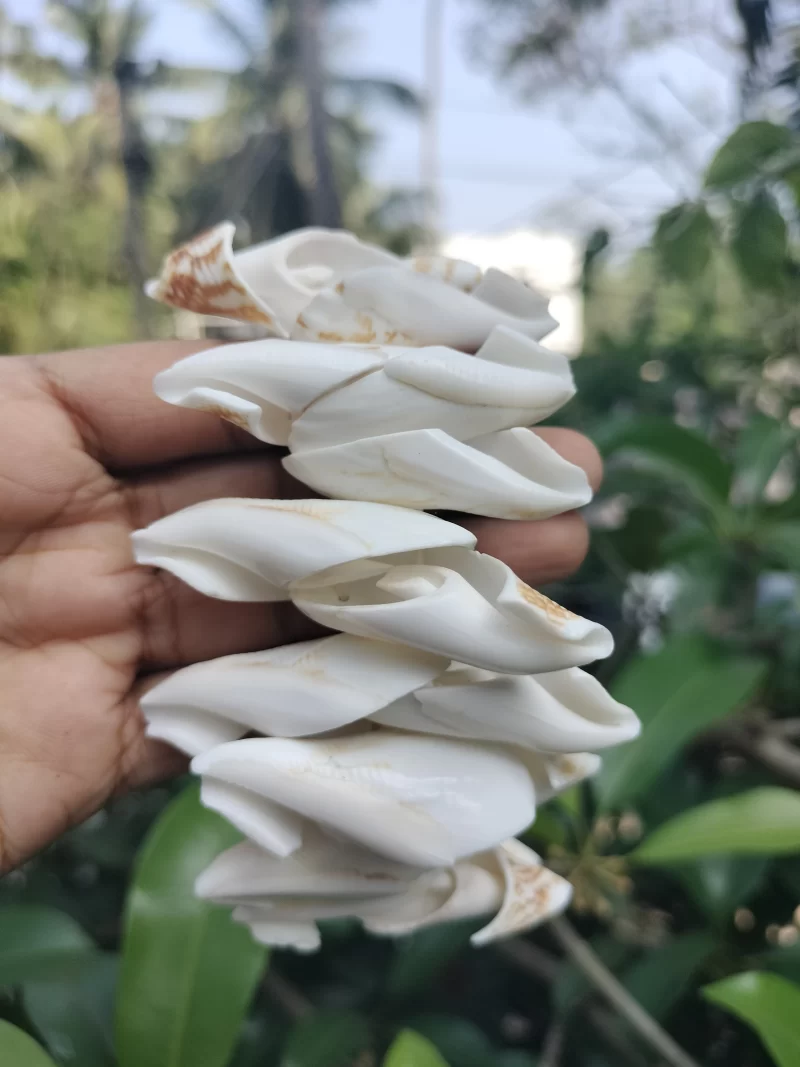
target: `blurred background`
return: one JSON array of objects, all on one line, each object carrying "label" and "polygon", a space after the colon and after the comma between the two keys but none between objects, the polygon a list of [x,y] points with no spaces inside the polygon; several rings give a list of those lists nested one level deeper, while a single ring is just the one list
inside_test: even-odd
[{"label": "blurred background", "polygon": [[[327,923],[318,957],[275,952],[267,965],[226,918],[189,899],[197,826],[216,832],[184,783],[119,800],[0,884],[0,1018],[23,1028],[63,1067],[581,1067],[800,1066],[800,489],[797,485],[800,408],[800,5],[792,0],[325,0],[5,0],[0,9],[0,351],[9,354],[196,333],[199,325],[144,300],[142,286],[174,243],[229,217],[243,245],[308,224],[346,227],[401,254],[426,247],[519,275],[548,293],[561,327],[549,342],[572,354],[580,394],[557,418],[593,436],[607,459],[607,483],[588,511],[594,546],[579,575],[547,592],[614,630],[618,650],[597,675],[645,721],[642,739],[608,755],[598,779],[545,806],[524,838],[575,885],[569,919],[492,950],[469,950],[470,923],[434,928],[396,944],[370,938],[348,922]],[[2,1067],[36,1067],[45,1060],[2,1057]],[[420,1040],[392,1045],[408,1029]]]}]

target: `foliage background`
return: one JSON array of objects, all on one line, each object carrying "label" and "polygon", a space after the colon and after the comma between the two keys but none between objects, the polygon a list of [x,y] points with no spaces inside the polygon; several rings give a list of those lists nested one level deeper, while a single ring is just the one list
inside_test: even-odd
[{"label": "foliage background", "polygon": [[[319,956],[264,955],[221,913],[190,899],[192,879],[230,835],[184,782],[120,799],[0,884],[0,1063],[84,1067],[409,1067],[602,1067],[657,1064],[796,1067],[800,1060],[796,1023],[800,1006],[800,645],[798,437],[800,433],[799,265],[800,158],[794,50],[775,59],[768,2],[736,0],[742,46],[742,123],[709,161],[701,183],[649,226],[649,241],[630,255],[616,255],[613,231],[586,233],[582,279],[586,344],[575,366],[580,395],[559,418],[593,435],[607,458],[608,480],[590,511],[593,549],[579,575],[549,592],[614,629],[618,651],[597,673],[646,723],[642,739],[608,756],[599,778],[544,808],[525,837],[576,887],[571,917],[515,942],[479,952],[467,948],[470,924],[451,924],[394,944],[367,937],[349,922],[327,923]],[[52,0],[51,14],[81,60],[66,62],[5,18],[0,30],[4,63],[30,91],[30,104],[0,103],[0,350],[10,354],[171,334],[173,317],[140,301],[141,282],[172,242],[224,217],[235,217],[246,237],[260,239],[312,221],[338,222],[401,252],[423,239],[420,196],[412,190],[373,188],[364,176],[373,137],[362,103],[377,94],[399,108],[420,111],[413,91],[388,81],[349,78],[328,64],[322,3],[262,0],[264,39],[254,40],[219,5],[205,4],[219,29],[238,42],[242,67],[236,75],[138,61],[147,16],[136,2]],[[595,44],[616,0],[487,0],[472,5],[484,38],[480,57],[523,94],[534,95],[556,78],[579,87],[610,76]],[[212,85],[224,90],[219,114],[154,121],[149,101],[165,85],[178,95]],[[82,86],[89,104],[76,113],[37,106],[37,87]],[[647,47],[631,33],[617,47]]]}]

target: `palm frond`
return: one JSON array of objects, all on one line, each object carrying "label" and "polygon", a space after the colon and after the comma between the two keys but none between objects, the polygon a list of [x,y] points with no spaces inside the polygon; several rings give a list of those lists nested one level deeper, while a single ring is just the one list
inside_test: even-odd
[{"label": "palm frond", "polygon": [[354,106],[373,104],[388,105],[415,114],[420,114],[424,109],[424,102],[421,96],[409,86],[393,80],[375,77],[332,76],[328,80],[329,87],[347,95]]},{"label": "palm frond", "polygon": [[751,67],[756,65],[759,53],[769,47],[772,37],[771,29],[772,13],[770,0],[736,0],[736,8],[745,33],[744,46]]},{"label": "palm frond", "polygon": [[193,6],[207,13],[220,30],[239,47],[246,57],[249,63],[258,62],[259,54],[258,42],[254,42],[251,34],[230,15],[225,9],[224,0],[188,0]]},{"label": "palm frond", "polygon": [[106,4],[96,2],[96,0],[47,0],[47,14],[56,27],[64,32],[84,41],[91,32],[92,28],[105,13]]},{"label": "palm frond", "polygon": [[40,55],[33,51],[25,49],[17,51],[5,51],[0,54],[0,60],[4,68],[36,89],[48,89],[55,86],[73,84],[81,79],[79,71],[56,55]]},{"label": "palm frond", "polygon": [[157,89],[169,89],[185,91],[226,88],[232,77],[231,73],[220,69],[208,67],[190,67],[176,66],[159,61],[153,65],[151,69],[142,76],[140,83],[143,87]]},{"label": "palm frond", "polygon": [[152,19],[152,15],[145,11],[140,0],[130,0],[127,6],[120,14],[120,21],[115,43],[116,47],[117,58],[127,59],[133,56]]},{"label": "palm frond", "polygon": [[23,173],[43,167],[44,161],[40,148],[25,132],[26,118],[24,112],[5,101],[0,101],[0,159],[3,163],[2,169],[12,169]]}]

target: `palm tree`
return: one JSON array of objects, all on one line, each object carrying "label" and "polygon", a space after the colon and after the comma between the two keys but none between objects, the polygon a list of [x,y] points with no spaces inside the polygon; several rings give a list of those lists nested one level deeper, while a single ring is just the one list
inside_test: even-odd
[{"label": "palm tree", "polygon": [[324,13],[322,0],[294,0],[293,8],[294,34],[297,41],[300,77],[305,90],[308,118],[308,126],[315,173],[310,199],[312,222],[321,226],[341,227],[342,218],[341,203],[335,180],[330,148],[328,115],[325,106],[325,91],[321,36]]},{"label": "palm tree", "polygon": [[143,293],[143,284],[149,274],[145,207],[154,167],[151,147],[145,134],[140,109],[141,98],[154,90],[169,88],[194,89],[222,76],[220,72],[199,68],[178,68],[159,62],[144,63],[138,58],[141,41],[152,19],[139,0],[129,0],[122,7],[107,0],[48,0],[48,12],[59,31],[82,47],[82,58],[75,64],[55,55],[41,55],[28,27],[16,27],[10,41],[7,32],[3,58],[7,67],[35,86],[71,85],[89,89],[95,113],[103,118],[113,138],[125,180],[126,194],[123,253],[127,274],[134,293],[136,320],[141,333],[150,334],[151,307]]},{"label": "palm tree", "polygon": [[326,34],[328,11],[342,0],[253,0],[263,31],[257,35],[231,17],[223,0],[193,0],[207,11],[216,24],[234,43],[242,56],[242,68],[232,76],[225,125],[239,141],[231,146],[230,180],[224,184],[212,219],[245,213],[256,237],[304,224],[339,226],[342,220],[342,195],[356,179],[357,165],[372,137],[358,120],[358,109],[370,100],[379,100],[418,114],[421,103],[412,89],[387,79],[349,77],[327,68],[328,39]]}]

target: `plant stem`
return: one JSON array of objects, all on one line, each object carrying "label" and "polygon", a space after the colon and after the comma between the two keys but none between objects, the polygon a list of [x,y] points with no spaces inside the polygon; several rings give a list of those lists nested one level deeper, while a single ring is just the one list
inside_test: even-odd
[{"label": "plant stem", "polygon": [[[542,981],[551,984],[556,981],[561,970],[562,962],[555,956],[529,941],[517,939],[500,944],[497,948],[498,953],[521,970]],[[592,1026],[605,1042],[634,1067],[648,1067],[638,1049],[633,1047],[625,1031],[616,1024],[616,1017],[599,1004],[589,1003],[581,1003],[578,1009],[583,1011]]]},{"label": "plant stem", "polygon": [[270,998],[281,1007],[288,1017],[293,1020],[298,1020],[312,1013],[314,1009],[310,1001],[289,982],[271,968],[266,974],[263,981],[263,988]]},{"label": "plant stem", "polygon": [[744,753],[751,756],[790,784],[796,788],[800,787],[800,747],[791,743],[792,738],[798,736],[793,728],[796,724],[795,720],[785,721],[778,720],[765,725],[751,737],[741,741],[740,747]]},{"label": "plant stem", "polygon": [[539,1067],[559,1067],[565,1042],[565,1030],[563,1022],[557,1020],[551,1027],[546,1036],[539,1062]]},{"label": "plant stem", "polygon": [[701,1067],[698,1063],[683,1050],[649,1013],[645,1011],[608,969],[590,947],[577,933],[567,920],[561,917],[550,921],[550,929],[567,954],[592,984],[646,1042],[672,1067]]}]

